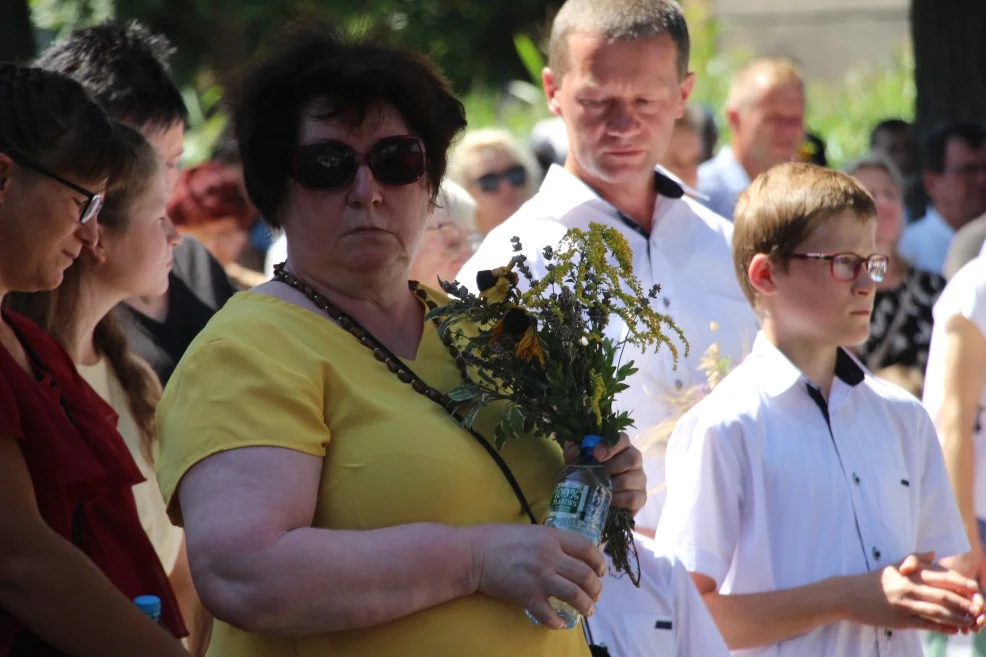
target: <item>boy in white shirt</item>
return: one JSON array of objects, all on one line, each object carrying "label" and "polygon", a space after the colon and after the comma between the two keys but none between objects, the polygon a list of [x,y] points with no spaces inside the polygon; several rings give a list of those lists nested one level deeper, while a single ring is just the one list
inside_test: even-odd
[{"label": "boy in white shirt", "polygon": [[750,356],[678,423],[666,452],[668,498],[656,537],[661,550],[673,552],[688,569],[732,652],[737,655],[922,656],[918,633],[898,630],[976,631],[986,623],[976,581],[948,569],[951,557],[969,550],[931,420],[915,398],[867,373],[841,346],[861,344],[867,337],[875,287],[886,271],[887,257],[875,253],[875,205],[869,194],[847,175],[806,164],[783,164],[760,175],[742,195],[736,208],[733,252],[737,277],[763,324]]}]

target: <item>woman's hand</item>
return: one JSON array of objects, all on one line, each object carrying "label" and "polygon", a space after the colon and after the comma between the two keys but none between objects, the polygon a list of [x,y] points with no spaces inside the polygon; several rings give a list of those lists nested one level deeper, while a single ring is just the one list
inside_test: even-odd
[{"label": "woman's hand", "polygon": [[473,578],[477,592],[525,608],[545,626],[557,629],[562,628],[562,622],[547,600],[552,596],[571,605],[584,616],[591,616],[602,589],[601,577],[606,573],[606,562],[600,550],[589,540],[571,531],[532,525],[488,524],[468,528],[473,557]]},{"label": "woman's hand", "polygon": [[[631,445],[629,438],[624,432],[617,443],[611,446],[601,444],[594,449],[594,457],[604,465],[612,481],[613,495],[612,506],[627,509],[635,516],[646,502],[646,477],[643,470],[643,459],[641,451]],[[566,462],[573,462],[578,455],[578,446],[570,443],[565,450]]]}]

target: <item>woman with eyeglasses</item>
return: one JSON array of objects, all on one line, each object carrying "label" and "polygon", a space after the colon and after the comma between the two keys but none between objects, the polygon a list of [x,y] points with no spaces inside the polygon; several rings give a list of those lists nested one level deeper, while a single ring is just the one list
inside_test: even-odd
[{"label": "woman with eyeglasses", "polygon": [[[495,413],[482,415],[477,432],[466,431],[447,409],[446,392],[463,381],[462,363],[441,339],[427,312],[445,299],[440,293],[409,281],[409,266],[436,202],[450,144],[465,124],[463,109],[440,74],[424,56],[366,42],[344,43],[322,29],[302,27],[288,31],[247,74],[232,106],[248,193],[263,217],[287,234],[287,259],[272,281],[233,297],[192,344],[167,387],[157,413],[161,450],[157,472],[173,518],[184,525],[194,580],[207,608],[215,615],[210,657],[242,657],[426,655],[430,656],[589,656],[582,631],[562,631],[548,599],[552,595],[591,615],[606,563],[597,547],[577,535],[539,525],[565,458],[551,440],[517,440],[498,452],[491,442]],[[624,439],[603,457],[613,479],[615,504],[638,510],[646,497],[640,454]],[[523,610],[530,609],[543,624],[531,624]]]},{"label": "woman with eyeglasses", "polygon": [[446,178],[442,183],[433,209],[426,220],[424,234],[411,264],[410,278],[438,290],[441,281],[454,281],[458,273],[475,251],[484,236],[475,229],[476,202],[464,188]]},{"label": "woman with eyeglasses", "polygon": [[513,215],[534,193],[539,185],[537,163],[532,153],[519,144],[508,131],[495,128],[467,131],[451,156],[449,166],[449,178],[464,187],[477,202],[476,219],[478,230],[484,235]]},{"label": "woman with eyeglasses", "polygon": [[870,337],[857,351],[868,368],[875,372],[892,367],[914,368],[922,377],[927,364],[933,323],[932,310],[945,285],[945,280],[936,274],[915,268],[900,256],[897,247],[904,225],[904,210],[901,178],[894,165],[882,155],[871,154],[849,165],[844,171],[857,179],[873,196],[877,206],[877,250],[888,257],[887,270],[883,280],[878,283],[871,323]]},{"label": "woman with eyeglasses", "polygon": [[[67,353],[36,324],[5,308],[0,316],[0,644],[1,656],[149,655],[174,656],[185,654],[177,638],[186,632],[166,576],[138,517],[131,488],[143,479],[115,425],[114,411],[81,379]],[[99,238],[98,215],[104,194],[133,166],[133,154],[122,137],[76,83],[54,73],[0,63],[0,299],[14,293],[54,289],[83,251],[96,249]],[[132,601],[145,594],[160,599],[160,623],[152,622]]]}]

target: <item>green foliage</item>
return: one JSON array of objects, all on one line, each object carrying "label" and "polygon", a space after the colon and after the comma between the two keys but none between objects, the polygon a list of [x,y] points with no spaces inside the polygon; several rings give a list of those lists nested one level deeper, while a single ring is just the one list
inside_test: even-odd
[{"label": "green foliage", "polygon": [[848,71],[837,83],[808,82],[807,125],[826,141],[828,158],[831,166],[840,166],[865,153],[869,147],[869,134],[875,124],[884,118],[897,117],[913,121],[916,96],[913,55],[910,48],[902,47],[900,51],[886,62],[855,67]]},{"label": "green foliage", "polygon": [[204,79],[199,83],[203,87],[201,91],[194,85],[187,85],[181,91],[189,112],[189,126],[186,131],[182,161],[183,166],[194,166],[210,159],[216,144],[229,122],[229,117],[221,108],[223,90],[217,83]]}]

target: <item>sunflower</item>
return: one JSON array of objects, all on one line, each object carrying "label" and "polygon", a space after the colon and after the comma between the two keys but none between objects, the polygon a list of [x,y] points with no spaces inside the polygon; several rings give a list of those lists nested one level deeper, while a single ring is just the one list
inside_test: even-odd
[{"label": "sunflower", "polygon": [[537,332],[537,323],[525,311],[519,308],[511,308],[503,316],[491,329],[490,338],[492,342],[499,342],[506,336],[510,336],[516,339],[514,354],[528,362],[536,358],[544,365],[544,353]]},{"label": "sunflower", "polygon": [[496,304],[503,303],[509,298],[510,294],[519,282],[519,275],[513,271],[515,264],[512,260],[509,265],[491,270],[483,270],[477,273],[477,286],[480,291],[480,296],[488,302]]}]

